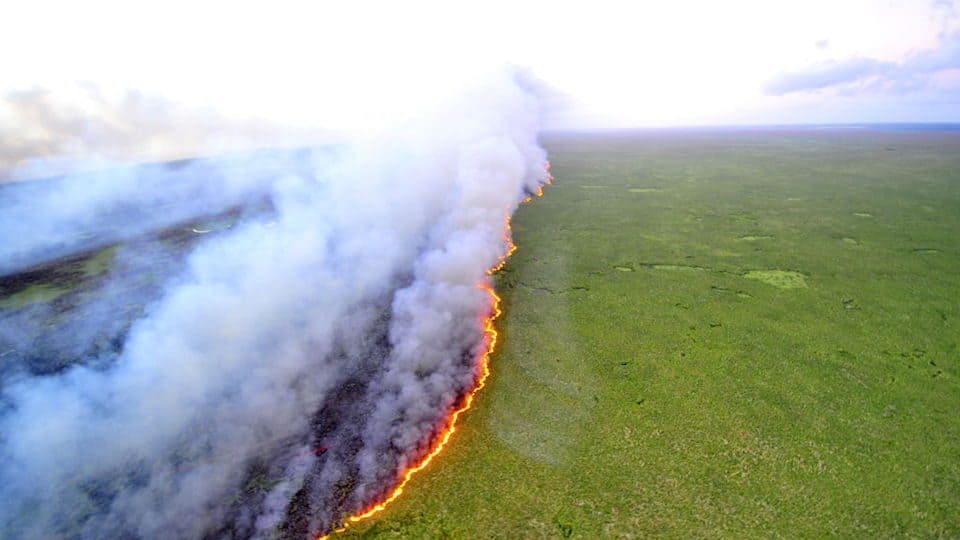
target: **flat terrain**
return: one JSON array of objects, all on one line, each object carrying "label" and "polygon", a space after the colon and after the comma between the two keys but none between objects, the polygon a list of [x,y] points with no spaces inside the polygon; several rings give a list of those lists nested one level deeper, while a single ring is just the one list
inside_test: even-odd
[{"label": "flat terrain", "polygon": [[497,278],[505,309],[492,377],[445,452],[409,484],[404,495],[377,518],[351,528],[343,537],[772,537],[959,537],[960,527],[960,133],[851,130],[666,132],[558,137],[547,141],[556,181],[543,198],[520,209],[513,224],[519,250]]}]

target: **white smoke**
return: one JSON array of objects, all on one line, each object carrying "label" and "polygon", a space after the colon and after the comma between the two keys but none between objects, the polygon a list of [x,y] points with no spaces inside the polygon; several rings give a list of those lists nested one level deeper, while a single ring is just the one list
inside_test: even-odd
[{"label": "white smoke", "polygon": [[210,216],[267,199],[272,192],[272,185],[293,169],[298,159],[296,152],[260,151],[254,159],[248,154],[226,157],[137,166],[117,166],[55,178],[0,185],[0,229],[4,236],[0,249],[0,276],[78,251],[108,244],[199,217]]},{"label": "white smoke", "polygon": [[54,88],[31,88],[10,92],[0,97],[0,181],[24,180],[77,171],[103,169],[105,165],[192,158],[201,150],[209,155],[256,148],[290,146],[330,139],[333,133],[272,123],[254,117],[238,118],[226,117],[209,108],[183,105],[161,97],[132,90],[109,90],[91,83],[80,83]]},{"label": "white smoke", "polygon": [[[264,121],[227,118],[205,108],[182,105],[165,99],[132,91],[110,92],[87,82],[55,89],[31,89],[0,96],[0,229],[5,234],[0,245],[0,276],[76,251],[97,247],[200,216],[213,215],[265,198],[272,192],[271,184],[295,169],[304,157],[297,154],[304,144],[336,141],[333,132],[274,124]],[[145,162],[157,162],[150,165],[132,165]]]},{"label": "white smoke", "polygon": [[[267,194],[275,210],[275,224],[252,219],[199,246],[189,257],[188,271],[131,328],[119,359],[107,368],[76,366],[59,375],[7,380],[1,394],[8,406],[0,419],[0,529],[9,537],[46,538],[53,536],[175,538],[315,535],[328,530],[346,513],[360,509],[395,482],[400,469],[419,456],[457,399],[474,381],[477,348],[482,338],[482,317],[490,308],[490,296],[477,286],[505,252],[504,219],[547,178],[545,154],[536,142],[537,101],[512,74],[503,74],[426,119],[290,167],[275,169],[260,182],[231,181],[236,171],[220,171],[229,186],[247,186],[229,201]],[[337,396],[349,395],[354,380],[363,380],[362,389],[352,397],[363,422],[317,431],[340,417],[323,412],[339,405]],[[262,496],[236,502],[257,467],[279,479]],[[308,517],[298,515],[297,494],[312,502]],[[314,450],[321,435],[334,447],[327,454]]]}]

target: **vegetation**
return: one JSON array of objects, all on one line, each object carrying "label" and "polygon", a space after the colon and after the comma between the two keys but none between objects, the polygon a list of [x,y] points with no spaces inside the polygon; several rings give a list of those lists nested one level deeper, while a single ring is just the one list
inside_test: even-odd
[{"label": "vegetation", "polygon": [[610,136],[566,136],[548,141],[556,181],[544,197],[521,209],[513,222],[518,251],[497,278],[505,309],[491,378],[445,452],[409,483],[403,496],[375,519],[353,526],[342,537],[685,537],[960,536],[960,186],[960,136],[924,131],[770,131],[758,132],[656,132]]},{"label": "vegetation", "polygon": [[[543,198],[521,208],[512,227],[519,249],[496,278],[504,309],[492,376],[445,451],[408,484],[402,497],[375,518],[352,527],[340,537],[596,538],[601,537],[889,537],[893,536],[960,537],[960,157],[960,135],[933,132],[770,130],[761,132],[654,132],[598,136],[564,136],[548,141],[556,181]],[[85,358],[106,357],[119,350],[130,324],[183,264],[182,254],[208,231],[223,231],[233,222],[229,214],[174,227],[153,238],[82,254],[0,280],[0,316],[35,333],[0,336],[0,374],[18,359],[34,373],[53,373]],[[89,325],[97,329],[92,349],[79,350],[70,338]],[[252,473],[243,496],[268,490],[275,480]]]}]

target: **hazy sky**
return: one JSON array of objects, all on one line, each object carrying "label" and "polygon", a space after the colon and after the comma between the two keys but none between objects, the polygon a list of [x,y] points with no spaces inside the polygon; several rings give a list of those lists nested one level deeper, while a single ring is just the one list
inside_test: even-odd
[{"label": "hazy sky", "polygon": [[161,2],[32,0],[7,4],[0,28],[0,92],[37,87],[56,89],[76,81],[90,81],[106,93],[130,88],[183,103],[210,106],[230,116],[253,116],[322,128],[377,126],[440,96],[473,75],[505,62],[526,67],[554,90],[555,122],[571,125],[661,125],[891,121],[960,121],[960,3],[956,0],[762,0],[609,2],[605,1],[366,2],[343,0],[335,2],[206,2],[171,0]]}]

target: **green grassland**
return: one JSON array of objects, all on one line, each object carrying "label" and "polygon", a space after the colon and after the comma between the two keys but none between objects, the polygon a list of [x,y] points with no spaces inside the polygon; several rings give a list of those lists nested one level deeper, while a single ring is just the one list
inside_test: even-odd
[{"label": "green grassland", "polygon": [[520,209],[513,224],[519,250],[496,279],[505,307],[492,377],[444,453],[407,485],[404,495],[377,518],[350,528],[343,537],[599,538],[604,537],[959,537],[960,529],[960,133],[856,131],[674,132],[556,137],[547,141],[556,181],[544,197]]}]

